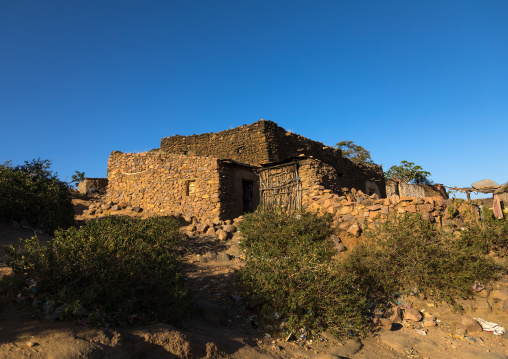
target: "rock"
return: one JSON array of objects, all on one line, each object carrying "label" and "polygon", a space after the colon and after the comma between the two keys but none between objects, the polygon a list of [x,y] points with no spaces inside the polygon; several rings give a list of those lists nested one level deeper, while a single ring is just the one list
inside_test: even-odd
[{"label": "rock", "polygon": [[113,205],[111,208],[112,211],[117,211],[121,209],[119,205]]},{"label": "rock", "polygon": [[206,235],[210,236],[214,236],[216,233],[214,228],[212,227],[211,227],[206,231]]},{"label": "rock", "polygon": [[420,340],[401,333],[393,332],[385,332],[380,335],[380,339],[381,343],[399,353],[405,355],[420,342]]},{"label": "rock", "polygon": [[466,330],[467,333],[483,332],[483,328],[481,326],[477,321],[470,317],[463,315],[460,320],[460,321],[457,326],[458,328]]},{"label": "rock", "polygon": [[354,224],[349,228],[347,232],[353,235],[358,237],[360,235],[361,231],[361,230],[357,224]]},{"label": "rock", "polygon": [[19,228],[21,227],[19,223],[17,221],[13,220],[12,219],[10,223],[13,228]]},{"label": "rock", "polygon": [[502,302],[506,300],[508,300],[508,290],[501,290],[497,289],[491,291],[489,297],[492,305],[496,307],[502,307]]},{"label": "rock", "polygon": [[412,308],[408,309],[405,309],[403,313],[403,316],[404,320],[411,320],[417,322],[421,321],[423,319],[423,315],[416,309]]},{"label": "rock", "polygon": [[403,321],[402,316],[402,309],[399,307],[397,306],[393,308],[393,310],[392,314],[389,318],[392,323],[400,323]]},{"label": "rock", "polygon": [[236,232],[236,228],[235,226],[230,224],[227,224],[223,226],[223,230],[229,233],[233,233]]},{"label": "rock", "polygon": [[132,211],[138,213],[142,212],[144,210],[138,206],[136,206],[132,208]]},{"label": "rock", "polygon": [[102,210],[107,210],[111,209],[112,205],[112,204],[113,203],[110,202],[106,203],[101,206],[104,209]]},{"label": "rock", "polygon": [[197,230],[202,233],[207,233],[205,232],[209,229],[209,225],[204,223],[200,223],[196,225]]},{"label": "rock", "polygon": [[377,318],[377,321],[374,323],[376,324],[383,330],[392,330],[392,326],[393,324],[391,320],[387,318]]},{"label": "rock", "polygon": [[223,241],[227,239],[228,237],[228,233],[222,229],[218,229],[220,230],[217,230],[215,234],[218,236],[219,240]]},{"label": "rock", "polygon": [[217,255],[217,261],[220,262],[226,262],[230,261],[230,259],[229,255],[224,252],[219,252]]},{"label": "rock", "polygon": [[426,327],[433,327],[437,325],[437,324],[434,319],[429,317],[430,318],[425,318],[423,322],[423,326]]},{"label": "rock", "polygon": [[216,261],[218,257],[218,255],[212,252],[208,252],[204,255],[200,256],[198,254],[198,258],[201,263],[207,263],[212,261]]}]

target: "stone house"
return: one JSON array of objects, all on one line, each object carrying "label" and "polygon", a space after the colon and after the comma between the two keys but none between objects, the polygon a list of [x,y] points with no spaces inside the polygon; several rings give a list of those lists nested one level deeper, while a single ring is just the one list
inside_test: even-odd
[{"label": "stone house", "polygon": [[140,154],[113,152],[108,161],[108,186],[107,199],[113,202],[137,206],[154,213],[178,213],[196,218],[200,221],[217,221],[236,218],[244,213],[254,211],[261,202],[272,202],[287,205],[290,201],[292,207],[300,207],[305,204],[313,186],[321,186],[328,191],[340,194],[345,190],[355,188],[369,195],[376,193],[380,197],[385,197],[385,182],[381,165],[366,166],[356,165],[342,155],[340,150],[287,131],[270,121],[261,120],[255,123],[220,132],[188,136],[174,136],[162,138],[160,148]]}]

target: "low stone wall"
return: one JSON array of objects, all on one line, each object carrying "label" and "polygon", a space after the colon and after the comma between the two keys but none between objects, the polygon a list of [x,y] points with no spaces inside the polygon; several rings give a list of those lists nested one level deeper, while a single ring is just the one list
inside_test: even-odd
[{"label": "low stone wall", "polygon": [[396,214],[411,213],[420,213],[424,219],[431,221],[444,228],[460,228],[467,221],[480,219],[476,208],[464,201],[455,201],[446,199],[441,196],[428,197],[402,196],[395,195],[382,199],[376,194],[368,196],[362,191],[354,189],[343,188],[339,194],[329,183],[335,180],[330,176],[333,172],[333,168],[315,159],[308,159],[300,163],[300,172],[303,188],[303,207],[308,210],[323,215],[327,213],[332,214],[335,227],[340,231],[347,232],[352,235],[358,236],[367,229],[373,229],[388,218]]},{"label": "low stone wall", "polygon": [[108,185],[108,179],[106,178],[88,178],[88,177],[81,181],[78,185],[78,190],[81,194],[85,194],[94,187],[96,191],[100,192],[105,191]]},{"label": "low stone wall", "polygon": [[386,179],[386,193],[387,197],[394,195],[420,197],[436,197],[448,198],[444,189],[441,185],[430,185],[410,184],[402,182],[395,181],[391,179]]}]

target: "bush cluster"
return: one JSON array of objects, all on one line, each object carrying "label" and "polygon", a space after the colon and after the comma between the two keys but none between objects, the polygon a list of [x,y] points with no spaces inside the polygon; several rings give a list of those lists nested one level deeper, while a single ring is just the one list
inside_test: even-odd
[{"label": "bush cluster", "polygon": [[287,213],[280,210],[275,211],[260,211],[246,216],[246,220],[240,226],[240,230],[246,239],[241,244],[246,254],[246,264],[238,273],[239,284],[251,295],[262,295],[265,301],[264,312],[266,322],[272,324],[280,318],[285,320],[284,325],[290,332],[305,327],[309,334],[324,327],[341,334],[352,331],[361,332],[365,330],[368,323],[362,315],[368,305],[367,299],[355,286],[356,279],[354,273],[349,273],[330,260],[334,254],[333,243],[329,238],[332,233],[329,217],[317,217],[313,214],[306,212]]},{"label": "bush cluster", "polygon": [[60,227],[67,228],[74,224],[74,214],[71,196],[67,184],[59,180],[56,175],[50,169],[51,161],[38,159],[30,162],[26,161],[24,165],[14,167],[8,162],[0,165],[0,219],[21,221],[26,220],[32,227],[41,229],[49,233]]},{"label": "bush cluster", "polygon": [[341,259],[331,259],[335,253],[329,236],[331,232],[329,219],[305,212],[287,213],[280,211],[261,211],[247,216],[240,229],[246,238],[242,244],[246,254],[246,264],[238,273],[239,285],[250,295],[261,295],[264,299],[263,314],[268,324],[280,326],[280,320],[284,320],[285,327],[292,331],[303,328],[310,332],[327,329],[340,335],[364,333],[369,330],[369,315],[377,304],[385,304],[394,299],[394,294],[404,292],[420,292],[432,299],[453,302],[458,298],[471,296],[474,281],[485,282],[496,277],[496,268],[492,261],[477,250],[476,239],[470,241],[467,230],[459,240],[437,229],[417,215],[407,215],[393,218],[370,234],[368,240],[354,248],[349,254]]},{"label": "bush cluster", "polygon": [[443,300],[453,304],[457,298],[465,298],[473,295],[472,286],[475,281],[484,282],[495,278],[497,271],[496,265],[479,250],[477,241],[468,239],[468,231],[462,232],[459,238],[438,229],[428,221],[423,220],[419,214],[408,214],[400,216],[396,216],[368,234],[369,239],[368,243],[363,243],[356,247],[350,256],[345,260],[345,264],[357,272],[363,288],[370,292],[382,291],[387,295],[396,292],[405,292],[420,293],[434,300]]},{"label": "bush cluster", "polygon": [[75,309],[82,308],[87,313],[94,313],[98,310],[117,320],[133,314],[173,321],[179,319],[186,313],[188,306],[188,295],[178,253],[174,250],[181,238],[178,230],[179,224],[177,220],[171,217],[154,217],[144,220],[125,217],[107,217],[89,222],[80,229],[56,230],[54,239],[46,244],[39,241],[36,237],[21,241],[19,250],[12,246],[2,248],[6,254],[6,264],[13,269],[14,275],[10,278],[10,285],[19,290],[30,288],[33,296],[49,302],[72,304]]}]

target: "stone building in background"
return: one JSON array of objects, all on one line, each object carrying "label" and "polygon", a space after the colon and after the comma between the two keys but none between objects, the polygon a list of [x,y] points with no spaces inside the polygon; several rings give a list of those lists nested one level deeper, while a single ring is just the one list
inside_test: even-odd
[{"label": "stone building in background", "polygon": [[236,218],[244,213],[254,211],[261,202],[286,205],[290,203],[296,207],[305,205],[316,187],[340,195],[351,189],[361,190],[368,195],[386,196],[384,175],[381,166],[373,165],[368,166],[356,165],[348,159],[343,157],[340,150],[287,131],[270,121],[261,120],[255,123],[220,132],[188,136],[174,136],[162,138],[160,149],[137,154],[114,151],[108,160],[108,183],[107,200],[116,203],[140,207],[150,212],[163,214],[176,213],[194,217],[200,221],[217,221]]}]

